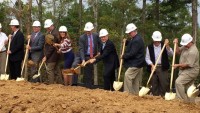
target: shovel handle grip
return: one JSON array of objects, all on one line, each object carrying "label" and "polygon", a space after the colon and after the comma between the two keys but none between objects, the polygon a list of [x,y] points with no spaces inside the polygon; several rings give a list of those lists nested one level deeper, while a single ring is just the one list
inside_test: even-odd
[{"label": "shovel handle grip", "polygon": [[170,86],[170,91],[172,91],[172,86],[173,78],[174,70],[174,66],[173,66],[175,63],[175,59],[176,51],[177,43],[174,43],[174,50],[172,64],[172,68],[171,73]]},{"label": "shovel handle grip", "polygon": [[[7,66],[8,62],[9,54],[7,54],[5,67],[5,72],[6,74]],[[9,40],[8,45],[8,50],[10,50],[11,38],[10,34],[9,37],[8,42]]]},{"label": "shovel handle grip", "polygon": [[[118,75],[118,81],[119,81],[121,73],[123,61],[122,57],[120,60],[120,65]],[[121,56],[123,56],[125,48],[126,41],[123,42],[123,43]]]},{"label": "shovel handle grip", "polygon": [[[21,76],[22,76],[25,64],[25,63],[27,59],[28,52],[28,48],[26,48],[25,56],[24,59],[21,72]],[[31,44],[30,43],[30,38],[28,38],[28,44],[27,45]],[[28,37],[29,37],[29,36],[28,35]]]}]

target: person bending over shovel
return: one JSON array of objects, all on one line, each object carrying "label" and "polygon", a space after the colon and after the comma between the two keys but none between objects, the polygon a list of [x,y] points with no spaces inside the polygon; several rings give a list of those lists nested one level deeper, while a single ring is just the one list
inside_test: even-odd
[{"label": "person bending over shovel", "polygon": [[[169,63],[168,56],[172,56],[173,55],[173,51],[171,47],[170,49],[169,42],[169,40],[167,39],[165,39],[165,43],[166,46],[163,52],[161,57],[158,61],[158,63],[155,71],[152,77],[151,83],[152,87],[152,94],[155,96],[165,96],[165,93],[168,92],[169,92],[169,73],[168,75]],[[164,43],[160,41],[162,41],[162,36],[160,32],[159,31],[155,31],[152,36],[153,42],[152,44],[148,45],[148,47],[146,49],[146,55],[145,59],[147,64],[147,71],[150,72],[154,67],[156,59],[157,60],[162,48],[164,44]]]},{"label": "person bending over shovel", "polygon": [[95,63],[101,60],[103,60],[104,66],[103,76],[104,80],[104,88],[105,90],[109,90],[114,91],[113,84],[113,83],[115,79],[115,68],[116,70],[119,66],[119,62],[118,57],[115,46],[114,46],[113,42],[109,40],[108,35],[108,33],[106,29],[101,29],[99,35],[100,39],[101,37],[102,46],[101,44],[101,49],[100,53],[101,55],[96,58],[90,59],[90,63],[94,63],[95,61]]},{"label": "person bending over shovel", "polygon": [[139,85],[141,81],[143,69],[143,67],[145,64],[145,55],[144,51],[145,51],[144,43],[142,39],[138,34],[137,31],[137,27],[132,23],[131,23],[126,26],[126,31],[125,33],[129,34],[130,38],[131,38],[130,41],[128,41],[126,42],[127,46],[124,55],[123,55],[120,57],[124,59],[124,64],[127,69],[125,73],[124,82],[124,91],[127,92],[134,94],[138,94],[139,92]]},{"label": "person bending over shovel", "polygon": [[[176,54],[180,54],[179,64],[175,64],[174,67],[179,69],[178,77],[175,82],[176,92],[177,98],[183,100],[187,102],[191,102],[192,101],[186,94],[185,88],[188,86],[189,86],[194,83],[194,81],[197,77],[199,73],[199,52],[196,46],[193,42],[193,39],[191,35],[186,33],[182,36],[180,44],[182,45],[181,47],[177,47],[176,50]],[[178,39],[174,39],[174,43],[178,43]]]}]

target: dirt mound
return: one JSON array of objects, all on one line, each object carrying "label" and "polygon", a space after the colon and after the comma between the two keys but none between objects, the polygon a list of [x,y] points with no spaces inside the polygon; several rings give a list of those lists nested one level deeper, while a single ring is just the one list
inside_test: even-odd
[{"label": "dirt mound", "polygon": [[126,93],[120,92],[112,92],[99,89],[92,90],[81,87],[68,87],[61,85],[55,84],[57,85],[48,85],[37,83],[22,82],[10,81],[0,81],[0,113],[41,113],[72,113],[87,112],[96,113],[111,112],[113,113],[118,112],[118,113],[122,112],[127,113],[132,112],[136,113],[143,112],[163,112],[174,113],[178,112],[185,113],[192,112],[192,113],[196,112],[200,112],[200,106],[193,104],[189,104],[181,102],[177,100],[170,101],[166,101],[160,97],[156,97],[150,96],[140,97]]}]

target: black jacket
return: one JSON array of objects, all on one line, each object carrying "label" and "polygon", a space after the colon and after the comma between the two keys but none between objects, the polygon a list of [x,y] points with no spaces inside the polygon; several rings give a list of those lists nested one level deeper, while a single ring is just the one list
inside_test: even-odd
[{"label": "black jacket", "polygon": [[12,61],[22,61],[24,57],[24,35],[23,34],[19,29],[14,36],[13,38],[12,36],[12,42],[11,40],[10,48],[11,54],[9,56],[9,60]]},{"label": "black jacket", "polygon": [[106,74],[108,73],[108,74],[119,67],[119,61],[115,46],[114,45],[112,41],[108,40],[107,41],[104,48],[103,50],[101,45],[101,52],[100,50],[101,55],[96,58],[96,62],[101,61],[99,60],[103,60],[104,66],[104,76],[110,76]]},{"label": "black jacket", "polygon": [[143,40],[137,33],[131,40],[126,43],[128,43],[124,54],[123,57],[124,61],[124,65],[126,68],[133,67],[141,68],[142,67],[145,65],[145,53],[144,55],[145,49]]}]

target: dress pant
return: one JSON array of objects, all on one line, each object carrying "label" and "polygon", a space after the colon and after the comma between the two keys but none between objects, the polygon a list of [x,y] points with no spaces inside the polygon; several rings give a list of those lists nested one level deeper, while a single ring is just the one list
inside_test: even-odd
[{"label": "dress pant", "polygon": [[9,60],[8,64],[9,62],[10,75],[10,79],[17,79],[17,77],[21,77],[21,66],[22,60],[18,61],[12,61]]},{"label": "dress pant", "polygon": [[[114,91],[113,85],[115,78],[115,69],[112,69],[106,72],[104,72],[104,77],[103,75],[104,81],[104,88],[105,90],[109,90]],[[106,68],[106,67],[105,66],[105,68]]]},{"label": "dress pant", "polygon": [[4,52],[0,52],[0,74],[5,74],[6,73],[5,70],[6,56],[6,51],[2,51]]},{"label": "dress pant", "polygon": [[155,96],[164,96],[166,92],[169,92],[169,75],[167,70],[163,71],[161,66],[157,66],[156,70],[153,75],[152,78],[151,82],[152,86],[152,94]]},{"label": "dress pant", "polygon": [[140,79],[143,73],[143,68],[130,67],[126,70],[124,80],[124,91],[127,92],[134,94],[138,94],[137,95],[139,94],[139,89]]},{"label": "dress pant", "polygon": [[[90,64],[87,64],[84,68],[84,74],[83,79],[84,85],[87,89],[88,88],[92,89],[94,84],[94,65],[89,63]],[[87,55],[85,58],[86,61],[90,59],[89,55],[88,57]]]}]

